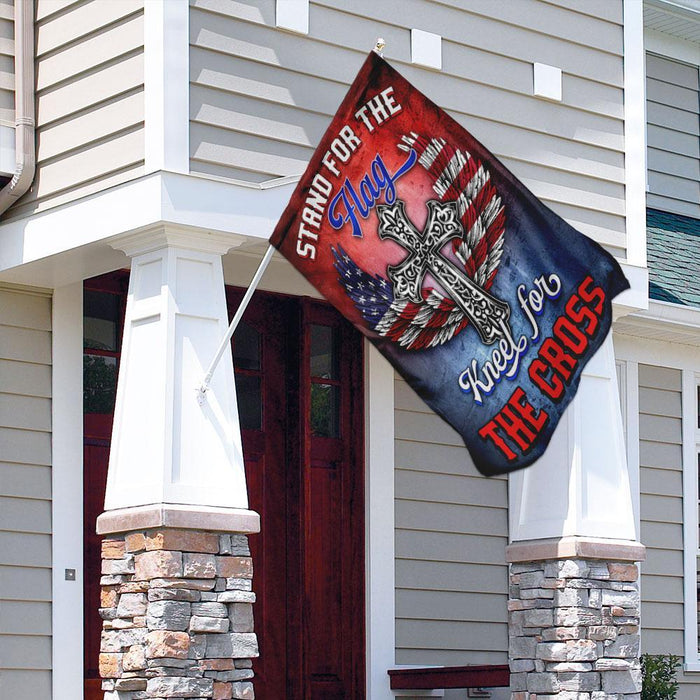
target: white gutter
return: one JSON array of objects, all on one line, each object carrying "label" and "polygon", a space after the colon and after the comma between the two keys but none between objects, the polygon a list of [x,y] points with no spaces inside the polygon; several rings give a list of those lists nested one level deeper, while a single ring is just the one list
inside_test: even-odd
[{"label": "white gutter", "polygon": [[697,0],[644,0],[645,5],[682,19],[695,22],[700,21],[700,2]]},{"label": "white gutter", "polygon": [[35,100],[34,77],[34,0],[15,0],[14,11],[15,67],[15,120],[16,168],[13,177],[0,191],[0,214],[4,212],[28,190],[34,178],[36,164],[35,147]]}]

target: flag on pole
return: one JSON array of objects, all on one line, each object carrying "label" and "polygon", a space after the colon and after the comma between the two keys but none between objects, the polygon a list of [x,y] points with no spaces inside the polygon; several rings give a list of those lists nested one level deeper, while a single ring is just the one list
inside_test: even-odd
[{"label": "flag on pole", "polygon": [[367,336],[429,406],[460,433],[479,471],[490,476],[530,465],[542,455],[563,412],[576,393],[583,368],[605,339],[611,324],[611,300],[629,285],[615,259],[545,206],[476,139],[414,87],[376,53],[370,53],[313,156],[271,238],[271,243],[349,320]]}]

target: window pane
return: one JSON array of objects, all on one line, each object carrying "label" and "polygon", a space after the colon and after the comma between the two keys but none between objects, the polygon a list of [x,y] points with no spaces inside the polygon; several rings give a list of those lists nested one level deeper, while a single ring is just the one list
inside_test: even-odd
[{"label": "window pane", "polygon": [[258,376],[253,376],[236,373],[236,387],[240,424],[242,429],[253,430],[261,430],[262,424],[261,378]]},{"label": "window pane", "polygon": [[84,290],[84,347],[88,348],[117,351],[117,324],[119,316],[119,299],[118,295],[88,290]]},{"label": "window pane", "polygon": [[233,348],[234,358],[234,366],[240,369],[259,370],[261,355],[260,346],[261,334],[254,328],[244,322],[240,322],[234,334],[234,344]]},{"label": "window pane", "polygon": [[84,389],[84,413],[89,414],[106,414],[113,413],[115,401],[117,377],[117,358],[98,355],[84,354],[84,375],[83,379]]},{"label": "window pane", "polygon": [[339,386],[311,383],[311,434],[318,437],[339,437]]},{"label": "window pane", "polygon": [[311,376],[316,377],[338,379],[337,341],[335,329],[329,326],[315,325],[311,325]]}]

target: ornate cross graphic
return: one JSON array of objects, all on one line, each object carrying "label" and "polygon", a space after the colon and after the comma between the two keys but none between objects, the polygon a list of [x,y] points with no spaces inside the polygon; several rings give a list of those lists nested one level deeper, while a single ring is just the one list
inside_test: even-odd
[{"label": "ornate cross graphic", "polygon": [[380,238],[393,240],[408,250],[408,254],[400,264],[388,266],[387,271],[397,298],[406,298],[415,303],[422,302],[421,290],[424,277],[429,272],[474,326],[485,344],[492,344],[505,335],[504,328],[511,312],[508,304],[493,297],[473,281],[448,258],[439,251],[454,237],[462,237],[464,232],[458,216],[456,202],[427,201],[428,219],[423,232],[418,231],[409,220],[405,212],[403,201],[397,199],[393,205],[377,205],[379,221],[378,233]]}]

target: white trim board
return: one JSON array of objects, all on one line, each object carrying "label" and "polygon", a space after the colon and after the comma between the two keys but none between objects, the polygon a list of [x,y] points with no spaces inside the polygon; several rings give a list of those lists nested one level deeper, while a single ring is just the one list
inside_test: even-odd
[{"label": "white trim board", "polygon": [[630,360],[619,359],[617,350],[615,351],[616,361],[621,367],[620,391],[623,410],[623,415],[627,464],[637,540],[641,542],[640,493],[640,460],[639,437],[639,399],[638,376],[638,363]]},{"label": "white trim board", "polygon": [[388,700],[393,697],[387,672],[395,663],[395,577],[394,462],[394,371],[374,346],[365,340],[365,374],[366,516],[366,696],[378,700]]},{"label": "white trim board", "polygon": [[[684,369],[682,373],[682,425],[683,493],[683,523],[684,605],[684,663],[687,670],[700,664],[698,644],[697,578],[698,536],[698,470],[697,447],[697,386],[700,375],[689,369]],[[700,370],[700,358],[697,363],[697,369]]]},{"label": "white trim board", "polygon": [[678,369],[696,369],[700,361],[697,348],[692,346],[651,338],[644,338],[642,344],[639,337],[614,331],[614,343],[616,351],[616,358],[622,360],[632,360],[639,363]]},{"label": "white trim board", "polygon": [[144,2],[144,88],[145,140],[145,172],[149,173],[160,170],[168,170],[185,173],[189,172],[189,2],[164,2]]},{"label": "white trim board", "polygon": [[[107,271],[81,267],[84,261],[113,253],[108,252],[109,245],[117,235],[140,231],[163,222],[206,231],[244,236],[260,240],[269,238],[296,184],[286,179],[277,186],[249,186],[176,173],[159,171],[68,204],[0,225],[0,277],[14,282],[54,287]],[[71,269],[72,257],[55,261],[47,258],[68,253],[78,261],[76,270]],[[13,269],[31,263],[41,263],[25,270]]]},{"label": "white trim board", "polygon": [[625,151],[625,192],[627,247],[627,258],[630,263],[641,266],[647,266],[646,246],[646,209],[645,202],[646,178],[645,60],[643,19],[643,5],[637,0],[624,0],[624,93]]},{"label": "white trim board", "polygon": [[[83,285],[80,282],[54,290],[52,318],[52,590],[52,695],[54,700],[83,697],[83,432]],[[75,581],[66,581],[65,569],[75,569]]]},{"label": "white trim board", "polygon": [[10,177],[15,174],[16,166],[16,162],[15,127],[9,126],[5,124],[0,124],[0,173]]},{"label": "white trim board", "polygon": [[646,51],[680,61],[695,65],[700,65],[700,45],[653,29],[644,28],[644,42]]},{"label": "white trim board", "polygon": [[640,454],[639,436],[640,432],[639,409],[639,391],[638,362],[630,361],[626,363],[625,381],[627,412],[626,421],[628,470],[635,518],[635,524],[638,540],[641,540]]}]

